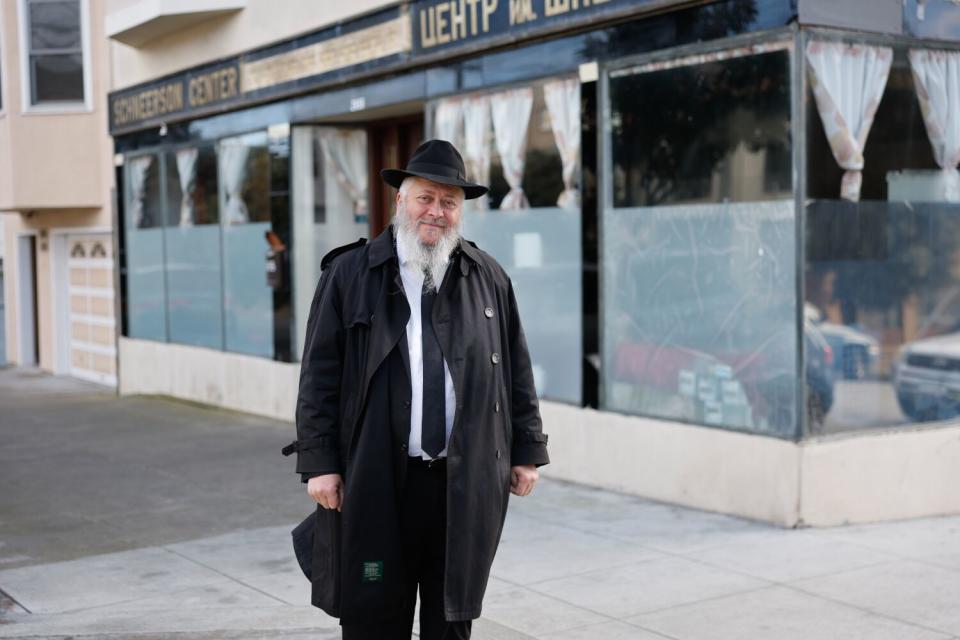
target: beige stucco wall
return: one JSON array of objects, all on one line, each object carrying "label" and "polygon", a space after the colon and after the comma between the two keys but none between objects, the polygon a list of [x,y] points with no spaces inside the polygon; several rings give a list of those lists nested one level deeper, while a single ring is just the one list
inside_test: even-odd
[{"label": "beige stucco wall", "polygon": [[20,278],[17,240],[21,232],[37,231],[36,276],[38,355],[40,367],[53,372],[58,357],[56,331],[69,331],[69,327],[55,327],[52,234],[59,229],[108,229],[112,226],[113,146],[107,129],[106,96],[110,82],[107,74],[109,49],[104,30],[105,0],[88,0],[88,39],[89,99],[83,108],[55,112],[23,109],[19,3],[15,0],[0,0],[0,42],[3,58],[4,109],[0,119],[0,206],[5,224],[5,323],[8,359],[19,363],[18,290]]},{"label": "beige stucco wall", "polygon": [[24,112],[22,105],[23,91],[19,21],[19,1],[5,0],[0,4],[3,54],[4,114],[0,119],[0,210],[29,210],[47,208],[94,208],[109,207],[112,182],[112,142],[106,127],[106,94],[110,83],[106,73],[108,66],[108,42],[104,35],[103,14],[106,0],[88,0],[90,90],[89,109],[53,112],[37,110]]},{"label": "beige stucco wall", "polygon": [[[334,2],[330,0],[248,0],[246,8],[238,12],[208,20],[151,41],[137,49],[111,40],[113,84],[114,90],[132,86],[168,74],[316,30],[343,20],[399,3],[395,0],[352,0],[348,2]],[[108,11],[115,11],[131,6],[131,0],[108,0]]]}]

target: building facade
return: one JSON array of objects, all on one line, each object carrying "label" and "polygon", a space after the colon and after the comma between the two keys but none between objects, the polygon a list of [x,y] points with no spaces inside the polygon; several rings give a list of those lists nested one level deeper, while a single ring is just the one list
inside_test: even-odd
[{"label": "building facade", "polygon": [[549,475],[788,525],[819,525],[960,512],[960,496],[948,489],[960,478],[960,236],[955,228],[960,210],[960,7],[950,0],[726,0],[700,3],[659,0],[457,0],[372,1],[318,11],[315,3],[290,1],[281,13],[263,1],[208,1],[186,14],[149,2],[111,2],[106,20],[113,74],[108,113],[119,166],[118,263],[120,290],[119,386],[122,393],[161,393],[286,419],[292,418],[304,327],[323,254],[336,246],[381,232],[390,222],[392,194],[377,178],[380,168],[401,165],[425,137],[449,138],[463,151],[470,179],[492,185],[489,196],[469,204],[463,233],[498,258],[511,275],[523,318],[552,452]]},{"label": "building facade", "polygon": [[3,316],[6,358],[11,362],[108,384],[116,385],[116,327],[112,221],[114,176],[112,142],[106,129],[108,44],[103,30],[104,0],[11,0],[0,4],[0,215],[4,224]]}]

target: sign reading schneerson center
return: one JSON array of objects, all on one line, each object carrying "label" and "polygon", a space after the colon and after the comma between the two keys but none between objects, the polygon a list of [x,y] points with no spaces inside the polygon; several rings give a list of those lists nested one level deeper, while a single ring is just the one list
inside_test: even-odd
[{"label": "sign reading schneerson center", "polygon": [[524,39],[638,12],[687,2],[691,0],[417,0],[293,39],[110,94],[110,131],[116,135],[308,92],[371,75],[427,64],[436,59],[496,46],[519,39]]}]

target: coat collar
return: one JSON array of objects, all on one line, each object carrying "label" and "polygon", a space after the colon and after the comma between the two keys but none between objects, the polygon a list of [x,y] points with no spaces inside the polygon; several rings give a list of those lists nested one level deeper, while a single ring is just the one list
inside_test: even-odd
[{"label": "coat collar", "polygon": [[[393,238],[393,225],[391,225],[369,244],[368,263],[369,270],[380,266],[391,259],[396,259],[396,250]],[[479,251],[473,243],[461,238],[458,248],[454,250],[454,257],[458,254],[465,256],[470,260],[460,260],[460,269],[463,276],[469,275],[470,263],[477,265],[481,262]]]}]

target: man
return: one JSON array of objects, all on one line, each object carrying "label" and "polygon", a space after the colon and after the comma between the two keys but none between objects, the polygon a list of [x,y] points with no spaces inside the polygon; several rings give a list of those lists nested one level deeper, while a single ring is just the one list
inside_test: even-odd
[{"label": "man", "polygon": [[509,494],[527,496],[538,479],[537,466],[549,463],[529,357],[510,280],[496,261],[459,236],[463,200],[483,196],[488,188],[466,181],[462,157],[450,143],[433,139],[419,146],[405,170],[385,169],[381,178],[398,189],[394,224],[368,245],[363,240],[327,254],[308,322],[297,406],[298,469],[318,505],[312,564],[313,604],[340,618],[344,639],[410,639],[418,586],[421,600],[420,637],[426,640],[469,638],[472,619],[477,618],[505,516]]}]

